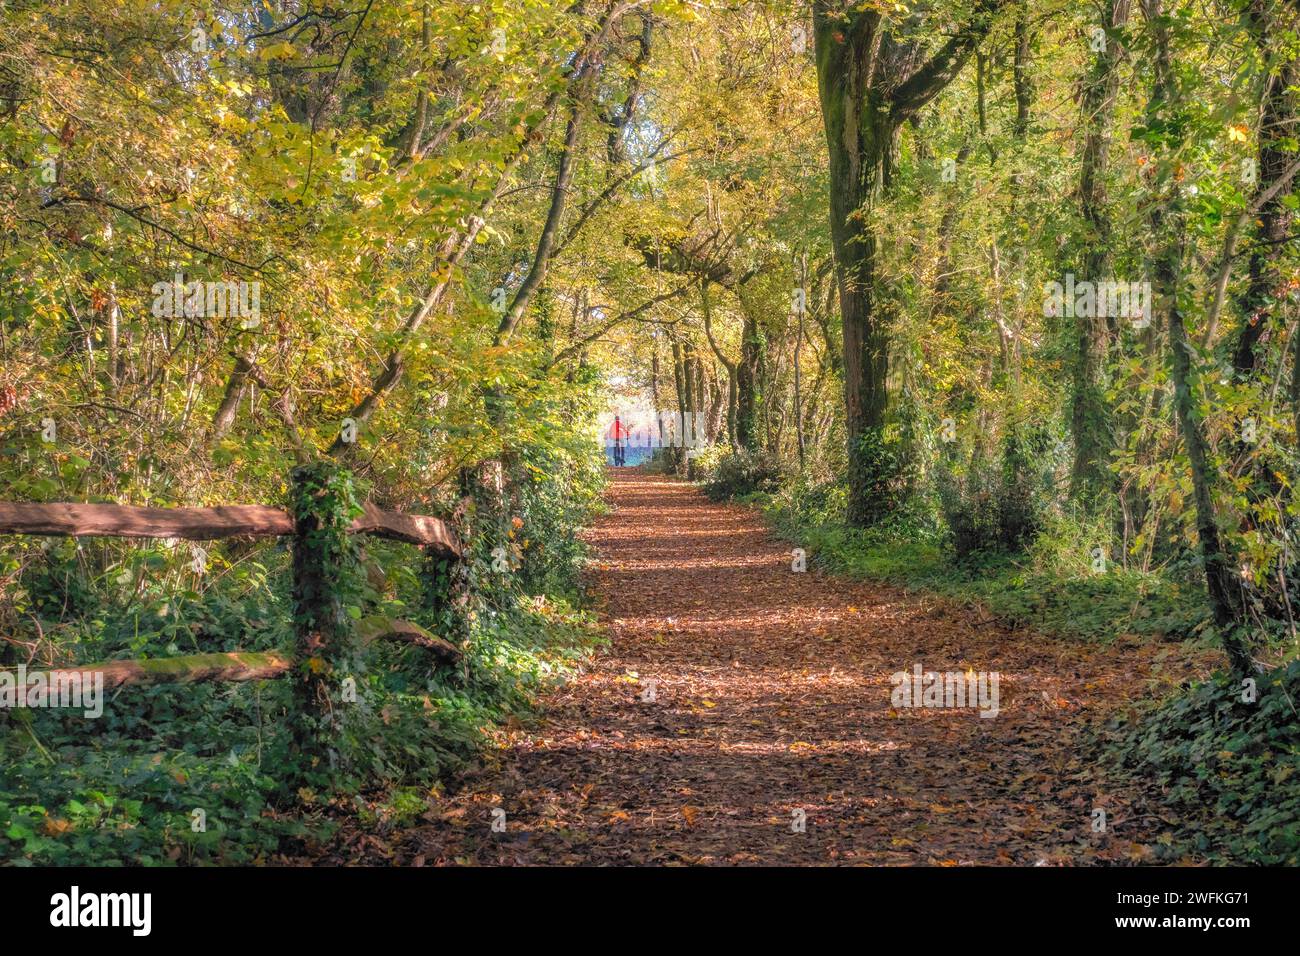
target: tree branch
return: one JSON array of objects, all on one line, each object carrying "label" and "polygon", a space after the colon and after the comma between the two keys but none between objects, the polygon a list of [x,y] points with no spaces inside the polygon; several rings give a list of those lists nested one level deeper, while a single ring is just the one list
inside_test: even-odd
[{"label": "tree branch", "polygon": [[953,81],[975,49],[978,43],[990,30],[994,13],[1002,6],[1004,0],[980,0],[972,18],[932,56],[930,60],[915,71],[894,91],[891,100],[891,116],[900,124],[925,105]]}]

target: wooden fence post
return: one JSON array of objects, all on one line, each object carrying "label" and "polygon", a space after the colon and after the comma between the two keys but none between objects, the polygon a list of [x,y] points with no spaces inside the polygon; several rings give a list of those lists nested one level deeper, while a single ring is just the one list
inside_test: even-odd
[{"label": "wooden fence post", "polygon": [[453,513],[451,523],[459,540],[465,543],[466,554],[452,555],[429,548],[425,549],[423,573],[424,599],[426,607],[434,613],[436,630],[458,649],[470,635],[473,594],[468,549],[472,536],[467,512],[473,507],[472,498],[463,497]]},{"label": "wooden fence post", "polygon": [[291,472],[290,510],[294,521],[293,564],[293,611],[295,638],[293,740],[300,753],[303,783],[325,780],[338,758],[336,747],[349,703],[342,702],[342,680],[360,675],[360,651],[354,625],[346,610],[348,598],[357,596],[358,555],[348,529],[363,510],[355,496],[350,474],[332,463],[323,462],[300,465]]}]

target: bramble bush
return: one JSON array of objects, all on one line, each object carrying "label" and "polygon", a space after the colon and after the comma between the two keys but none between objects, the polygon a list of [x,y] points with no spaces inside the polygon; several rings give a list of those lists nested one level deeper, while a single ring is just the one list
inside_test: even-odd
[{"label": "bramble bush", "polygon": [[693,460],[703,484],[703,491],[711,500],[720,501],[775,491],[780,481],[781,471],[776,457],[762,451],[753,452],[743,449],[729,449],[724,445],[702,453]]},{"label": "bramble bush", "polygon": [[1050,435],[1044,428],[1023,428],[1009,429],[1002,442],[1000,461],[994,462],[981,455],[963,467],[954,464],[950,457],[937,468],[936,483],[940,507],[957,554],[962,557],[975,552],[1000,549],[1012,552],[1021,550],[1031,543],[1041,530],[1055,499],[1055,460]]}]

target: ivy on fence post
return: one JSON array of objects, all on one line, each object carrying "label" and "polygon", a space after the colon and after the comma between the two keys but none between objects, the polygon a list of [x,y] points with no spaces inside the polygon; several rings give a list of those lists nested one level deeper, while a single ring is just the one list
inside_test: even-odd
[{"label": "ivy on fence post", "polygon": [[464,557],[471,586],[476,586],[475,596],[499,609],[509,606],[515,599],[515,591],[499,572],[487,580],[473,580],[475,565],[496,564],[499,554],[511,552],[510,513],[513,495],[507,491],[506,475],[499,460],[487,460],[469,468],[462,469],[460,478],[462,498],[457,510],[460,535],[466,549]]},{"label": "ivy on fence post", "polygon": [[460,502],[452,518],[452,523],[467,552],[461,557],[451,557],[430,549],[426,550],[423,573],[424,600],[439,633],[458,647],[469,637],[473,607],[471,561],[469,553],[472,538],[467,511],[473,505],[467,497]]},{"label": "ivy on fence post", "polygon": [[329,462],[300,465],[291,471],[290,508],[294,521],[293,570],[293,613],[295,636],[293,739],[302,761],[302,772],[305,783],[330,771],[336,762],[346,708],[342,707],[339,690],[342,679],[359,674],[359,645],[348,609],[348,597],[357,594],[358,551],[348,529],[362,510],[356,498],[350,473]]}]

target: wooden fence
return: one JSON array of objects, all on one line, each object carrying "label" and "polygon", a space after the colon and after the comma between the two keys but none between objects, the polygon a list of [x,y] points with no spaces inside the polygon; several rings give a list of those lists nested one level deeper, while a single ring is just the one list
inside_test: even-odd
[{"label": "wooden fence", "polygon": [[[0,534],[210,540],[234,537],[295,536],[295,550],[312,547],[292,513],[266,505],[161,508],[91,503],[46,503],[0,502]],[[225,652],[152,659],[106,661],[46,672],[50,674],[102,674],[105,687],[168,682],[243,681],[280,677],[290,672],[302,654],[302,640],[293,652]],[[460,562],[464,550],[455,532],[441,518],[383,511],[367,501],[347,532],[367,534],[420,546],[428,556]],[[425,648],[442,663],[456,663],[461,657],[460,647],[412,623],[374,615],[357,622],[356,637],[363,644],[378,640],[400,641]],[[308,560],[294,560],[295,594],[308,592],[306,584],[297,580],[306,567],[318,575],[320,562],[308,554]]]}]

